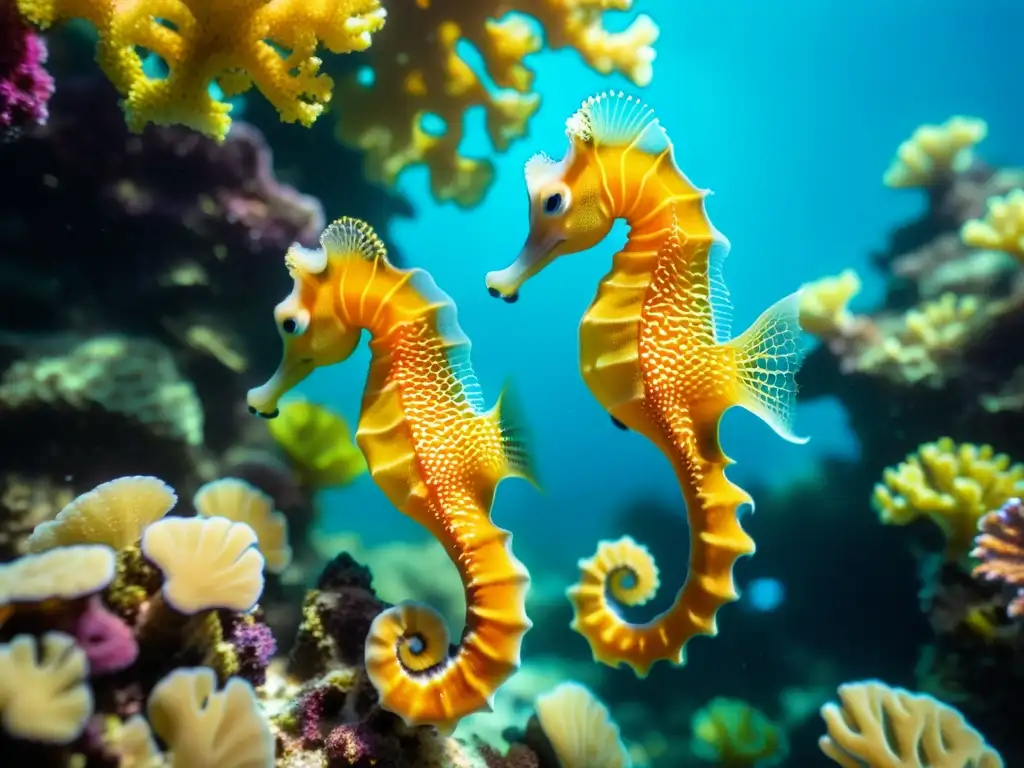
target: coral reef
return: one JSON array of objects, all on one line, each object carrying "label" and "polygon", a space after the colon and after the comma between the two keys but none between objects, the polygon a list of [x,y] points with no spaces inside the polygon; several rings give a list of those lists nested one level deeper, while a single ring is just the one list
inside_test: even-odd
[{"label": "coral reef", "polygon": [[539,767],[535,754],[522,744],[505,756],[494,746],[466,744],[429,728],[410,728],[398,717],[380,709],[362,661],[370,625],[386,606],[373,593],[370,571],[343,553],[330,562],[307,597],[304,617],[286,673],[271,661],[276,648],[274,636],[259,620],[264,564],[255,529],[225,517],[167,516],[177,496],[156,477],[124,477],[96,487],[35,531],[28,545],[34,551],[0,568],[0,749],[5,759],[44,759],[63,766],[75,754],[82,760],[120,759],[122,766],[170,765],[192,767],[387,765],[391,768],[447,768],[451,766]]},{"label": "coral reef", "polygon": [[[428,167],[433,198],[467,207],[478,204],[494,180],[494,164],[460,154],[466,111],[482,106],[489,139],[499,153],[523,135],[541,100],[525,57],[546,45],[551,49],[574,48],[590,66],[602,73],[620,72],[638,85],[646,85],[652,77],[653,48],[660,30],[650,17],[640,14],[625,31],[610,33],[603,28],[603,16],[608,9],[630,10],[632,0],[610,4],[602,0],[482,0],[469,4],[457,0],[405,3],[399,12],[392,13],[367,54],[364,67],[339,83],[337,97],[342,105],[338,133],[342,141],[366,152],[365,171],[367,178],[392,188],[405,168],[421,164]],[[482,59],[484,72],[477,72],[467,58],[466,48],[474,48]],[[544,33],[544,38],[524,16],[538,23]]]},{"label": "coral reef", "polygon": [[45,123],[48,116],[47,103],[54,90],[53,79],[43,66],[47,58],[46,43],[22,21],[13,0],[0,0],[0,142],[10,141],[16,138],[24,128]]},{"label": "coral reef", "polygon": [[[10,325],[0,329],[0,406],[7,426],[0,447],[6,474],[0,506],[11,515],[0,533],[0,557],[16,556],[33,524],[51,517],[75,495],[115,475],[154,474],[165,478],[188,497],[201,483],[229,474],[248,480],[274,497],[277,508],[293,517],[298,541],[313,512],[310,492],[292,493],[291,471],[273,467],[274,442],[262,425],[252,423],[244,409],[245,373],[253,367],[270,366],[273,350],[264,337],[274,332],[263,314],[280,293],[279,256],[293,242],[310,242],[323,223],[319,202],[278,181],[268,147],[257,129],[237,121],[222,145],[179,127],[150,127],[138,136],[129,133],[118,109],[116,92],[96,75],[62,77],[46,125],[25,130],[16,144],[0,144],[5,183],[0,189],[0,248],[4,253],[0,293]],[[297,609],[280,612],[283,626],[297,621]],[[59,33],[55,47],[67,48],[69,33]],[[359,182],[346,186],[359,197]],[[253,478],[231,471],[251,469]]]},{"label": "coral reef", "polygon": [[[16,0],[25,17],[43,28],[78,17],[91,23],[99,37],[96,54],[99,65],[124,100],[127,123],[137,133],[149,124],[181,124],[223,141],[230,125],[230,104],[211,95],[210,84],[218,84],[225,97],[241,94],[254,85],[271,101],[285,122],[313,123],[331,96],[332,79],[318,74],[321,61],[314,55],[320,42],[334,54],[367,49],[373,33],[382,28],[386,14],[377,0],[326,0],[313,7],[296,1],[263,6],[195,0],[176,0],[125,5],[109,0],[44,0]],[[169,69],[166,77],[156,78],[147,75],[138,48],[145,48],[159,56]]]},{"label": "coral reef", "polygon": [[886,178],[891,187],[920,187],[927,199],[923,215],[894,231],[886,248],[873,256],[873,263],[886,274],[886,291],[880,307],[867,312],[839,316],[843,322],[829,324],[809,315],[811,331],[824,342],[809,355],[801,398],[809,399],[832,394],[840,398],[862,443],[866,472],[881,471],[882,464],[934,437],[934,413],[947,416],[940,428],[955,440],[991,443],[1013,455],[1024,452],[1024,366],[1019,339],[1024,327],[1024,281],[1018,260],[997,248],[1012,252],[1012,204],[1024,180],[1024,169],[994,169],[978,159],[972,148],[986,135],[983,121],[955,118],[944,126],[924,126],[903,147]]}]

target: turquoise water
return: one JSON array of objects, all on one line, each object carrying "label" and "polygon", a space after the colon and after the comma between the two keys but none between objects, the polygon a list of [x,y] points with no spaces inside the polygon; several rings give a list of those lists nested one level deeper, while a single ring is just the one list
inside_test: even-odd
[{"label": "turquoise water", "polygon": [[[637,0],[635,9],[652,15],[661,26],[654,80],[641,95],[658,113],[675,144],[679,165],[696,184],[713,189],[708,213],[734,246],[725,269],[739,331],[769,304],[808,281],[853,265],[865,277],[865,289],[854,306],[868,306],[880,294],[881,281],[868,271],[868,253],[883,246],[887,230],[922,208],[920,192],[885,189],[880,180],[899,143],[923,122],[939,122],[956,113],[984,117],[991,129],[980,153],[995,162],[1019,161],[1019,65],[1009,61],[1024,26],[1024,3],[1007,0],[792,1],[771,3],[730,0],[702,3]],[[424,266],[456,301],[463,327],[474,342],[474,363],[489,399],[511,378],[530,416],[544,493],[512,480],[498,492],[496,518],[536,547],[555,540],[567,567],[592,550],[597,537],[615,534],[615,512],[638,496],[680,505],[678,487],[664,458],[642,438],[616,430],[582,383],[577,367],[577,324],[625,234],[621,225],[598,249],[563,260],[532,280],[512,307],[488,297],[483,275],[513,259],[527,231],[527,203],[521,166],[537,150],[559,158],[565,150],[564,121],[587,95],[608,89],[638,92],[625,78],[601,76],[587,69],[573,50],[533,56],[543,103],[527,137],[497,159],[498,181],[482,205],[468,212],[430,200],[425,172],[417,169],[402,176],[399,190],[413,201],[418,216],[393,223],[391,234],[411,265]],[[724,420],[723,445],[738,462],[730,474],[742,483],[755,479],[777,484],[811,473],[822,455],[856,455],[858,448],[837,405],[802,404],[796,427],[813,438],[807,446],[787,445],[751,415],[735,410]],[[422,535],[399,514],[368,517],[363,512],[388,505],[367,477],[353,488],[326,495],[331,526],[357,529],[369,539]],[[355,423],[368,357],[365,348],[346,365],[317,372],[304,388],[307,395],[336,407]],[[466,154],[488,155],[482,114],[470,114]]]}]

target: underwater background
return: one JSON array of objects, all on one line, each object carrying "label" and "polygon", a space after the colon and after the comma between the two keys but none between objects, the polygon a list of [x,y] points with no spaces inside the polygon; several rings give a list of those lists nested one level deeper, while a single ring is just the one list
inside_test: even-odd
[{"label": "underwater background", "polygon": [[[1024,528],[1024,169],[1020,136],[1022,73],[1010,55],[1024,26],[1024,5],[1010,1],[863,3],[631,0],[272,0],[0,0],[0,766],[465,766],[563,768],[790,765],[946,768],[1022,766]],[[509,304],[489,296],[487,274],[511,264],[536,224],[538,199],[523,170],[537,152],[560,160],[577,140],[566,120],[582,109],[598,146],[600,116],[587,97],[623,92],[649,105],[672,143],[676,165],[707,197],[707,216],[732,244],[724,268],[737,334],[798,288],[803,350],[793,431],[809,443],[784,442],[765,419],[736,407],[721,420],[729,479],[754,499],[729,507],[757,546],[753,556],[734,529],[729,559],[706,582],[724,605],[705,616],[676,592],[704,557],[670,460],[636,429],[620,429],[581,375],[580,323],[630,230],[621,218],[598,245],[534,274]],[[496,422],[506,473],[469,484],[482,499],[507,475],[496,491],[492,513],[531,579],[476,612],[488,568],[518,570],[461,542],[445,518],[434,539],[407,508],[430,461],[418,454],[401,473],[397,436],[376,453],[354,444],[374,360],[367,333],[344,363],[322,364],[281,399],[277,419],[254,418],[264,383],[328,312],[292,285],[315,285],[319,233],[340,216],[364,220],[388,249],[382,269],[424,268],[455,307],[488,408],[507,385],[531,461],[518,464],[519,428]],[[648,653],[635,626],[665,610],[694,624],[643,677],[629,665]],[[598,572],[612,603],[649,580],[645,546],[661,589],[650,602],[601,613],[565,590]],[[433,605],[450,627],[453,654],[423,608],[387,609],[409,599]],[[490,619],[505,630],[474,662],[468,655]],[[471,461],[459,446],[475,426],[438,443],[448,461]],[[598,661],[601,632],[616,638],[624,665]],[[295,304],[309,319],[296,335],[283,326]]]}]

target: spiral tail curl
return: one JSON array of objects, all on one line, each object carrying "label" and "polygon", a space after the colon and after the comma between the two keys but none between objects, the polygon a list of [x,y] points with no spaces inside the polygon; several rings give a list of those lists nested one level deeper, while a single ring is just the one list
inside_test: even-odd
[{"label": "spiral tail curl", "polygon": [[412,601],[403,602],[379,614],[371,625],[365,649],[365,665],[370,682],[379,693],[381,708],[399,715],[408,726],[433,725],[442,733],[451,733],[463,717],[476,712],[492,710],[495,691],[519,668],[523,636],[532,626],[524,607],[530,580],[527,570],[511,553],[511,534],[492,525],[490,531],[480,530],[465,552],[468,579],[466,632],[456,653],[450,656],[450,633],[443,617],[432,606]]}]

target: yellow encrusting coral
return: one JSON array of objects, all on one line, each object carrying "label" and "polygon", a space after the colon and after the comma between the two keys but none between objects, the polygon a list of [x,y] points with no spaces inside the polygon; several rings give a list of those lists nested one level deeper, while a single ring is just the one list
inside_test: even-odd
[{"label": "yellow encrusting coral", "polygon": [[691,724],[692,732],[691,750],[698,756],[723,768],[752,768],[776,763],[786,756],[788,748],[784,732],[761,712],[743,700],[723,698],[715,698],[693,716]]},{"label": "yellow encrusting coral", "polygon": [[8,643],[0,644],[0,721],[7,732],[17,738],[53,744],[66,744],[81,736],[93,711],[93,697],[86,680],[89,667],[85,652],[76,645],[72,637],[63,633],[51,632],[42,636],[41,641],[30,635],[17,635]]},{"label": "yellow encrusting coral", "polygon": [[848,308],[848,304],[861,290],[862,284],[857,272],[852,269],[847,269],[838,275],[825,277],[803,285],[801,289],[799,321],[803,330],[819,338],[829,338],[840,334],[852,325],[853,317]]},{"label": "yellow encrusting coral", "polygon": [[128,476],[104,483],[76,498],[59,513],[54,520],[38,525],[26,543],[30,552],[41,552],[55,547],[76,544],[105,544],[118,551],[137,542],[148,525],[164,517],[177,502],[177,496],[167,484],[155,477],[143,476]]},{"label": "yellow encrusting coral", "polygon": [[295,398],[280,404],[278,417],[267,422],[269,433],[286,456],[300,483],[313,490],[347,485],[368,471],[365,458],[353,441],[349,427],[343,418],[324,406],[303,399]]},{"label": "yellow encrusting coral", "polygon": [[986,121],[977,118],[954,116],[941,125],[923,125],[917,128],[909,139],[900,144],[897,155],[884,175],[883,182],[886,186],[896,188],[931,187],[943,182],[956,173],[968,169],[973,161],[972,148],[986,137],[988,129]]},{"label": "yellow encrusting coral", "polygon": [[965,557],[972,547],[979,520],[989,511],[1000,507],[1010,498],[1024,495],[1024,464],[1012,463],[1009,456],[996,452],[990,445],[957,444],[947,436],[934,442],[921,445],[917,451],[896,467],[884,470],[883,482],[876,485],[873,494],[873,504],[883,524],[904,525],[923,517],[930,518],[946,535],[946,555],[950,560]]},{"label": "yellow encrusting coral", "polygon": [[[218,83],[226,98],[240,94],[255,84],[280,114],[282,121],[312,125],[331,97],[332,79],[318,72],[322,61],[314,55],[320,42],[334,54],[368,49],[372,35],[383,27],[386,13],[378,0],[281,0],[253,3],[242,0],[141,0],[132,3],[115,0],[16,0],[25,18],[42,27],[74,18],[86,19],[95,27],[99,37],[97,59],[102,69],[123,97],[129,127],[138,133],[148,124],[182,124],[222,141],[230,125],[231,105],[210,95],[209,86]],[[167,64],[169,72],[166,78],[153,78],[144,73],[140,48],[154,53]]]},{"label": "yellow encrusting coral", "polygon": [[165,578],[162,588],[163,599],[179,613],[190,615],[207,610],[221,608],[242,612],[250,611],[258,601],[264,586],[263,573],[264,559],[257,548],[257,534],[248,524],[231,521],[226,517],[196,518],[164,518],[148,527],[143,534],[141,548],[145,556],[159,567]]},{"label": "yellow encrusting coral", "polygon": [[[155,764],[169,768],[274,768],[275,744],[267,719],[263,716],[251,685],[234,677],[218,692],[216,674],[209,668],[183,668],[170,673],[155,686],[148,700],[147,709],[149,724],[139,715],[128,720],[117,739],[119,751],[132,761],[129,765],[142,767]],[[150,727],[168,747],[168,753],[161,756],[153,740]]]},{"label": "yellow encrusting coral", "polygon": [[968,220],[961,229],[961,238],[965,244],[971,247],[1003,251],[1024,261],[1024,188],[1015,188],[1002,197],[997,196],[988,199],[986,216],[982,219]]},{"label": "yellow encrusting coral", "polygon": [[195,494],[193,505],[200,516],[207,517],[219,516],[250,526],[257,535],[259,549],[265,560],[267,570],[274,573],[282,573],[291,562],[292,550],[288,543],[288,528],[286,516],[275,511],[273,499],[245,481],[235,478],[223,478],[203,485]]},{"label": "yellow encrusting coral", "polygon": [[621,741],[619,727],[611,718],[607,709],[586,686],[573,682],[567,682],[559,685],[549,692],[537,697],[535,706],[538,720],[544,733],[551,744],[562,768],[627,768],[633,764],[628,751]]},{"label": "yellow encrusting coral", "polygon": [[1000,756],[957,710],[929,696],[914,694],[899,688],[892,688],[878,681],[843,684],[838,690],[840,704],[828,703],[820,709],[827,728],[827,735],[820,737],[819,746],[825,755],[844,768],[1002,768],[1004,763]]},{"label": "yellow encrusting coral", "polygon": [[[651,79],[658,27],[647,15],[639,15],[625,31],[609,33],[602,24],[606,11],[631,9],[633,0],[477,0],[431,0],[395,13],[369,53],[368,70],[372,68],[372,82],[366,83],[365,72],[339,84],[339,100],[342,105],[339,127],[341,141],[366,151],[366,176],[392,188],[401,172],[412,165],[426,165],[430,174],[430,188],[435,199],[469,207],[478,203],[494,180],[494,166],[485,159],[471,159],[460,154],[466,111],[479,107],[484,109],[487,133],[498,153],[526,133],[528,123],[540,105],[540,96],[533,86],[533,74],[524,59],[545,45],[552,50],[575,48],[589,65],[601,73],[620,72],[637,85],[646,85]],[[459,48],[473,45],[482,58],[486,76],[476,73]],[[544,39],[525,17],[531,17],[544,30]],[[484,83],[488,77],[498,90]]]}]

